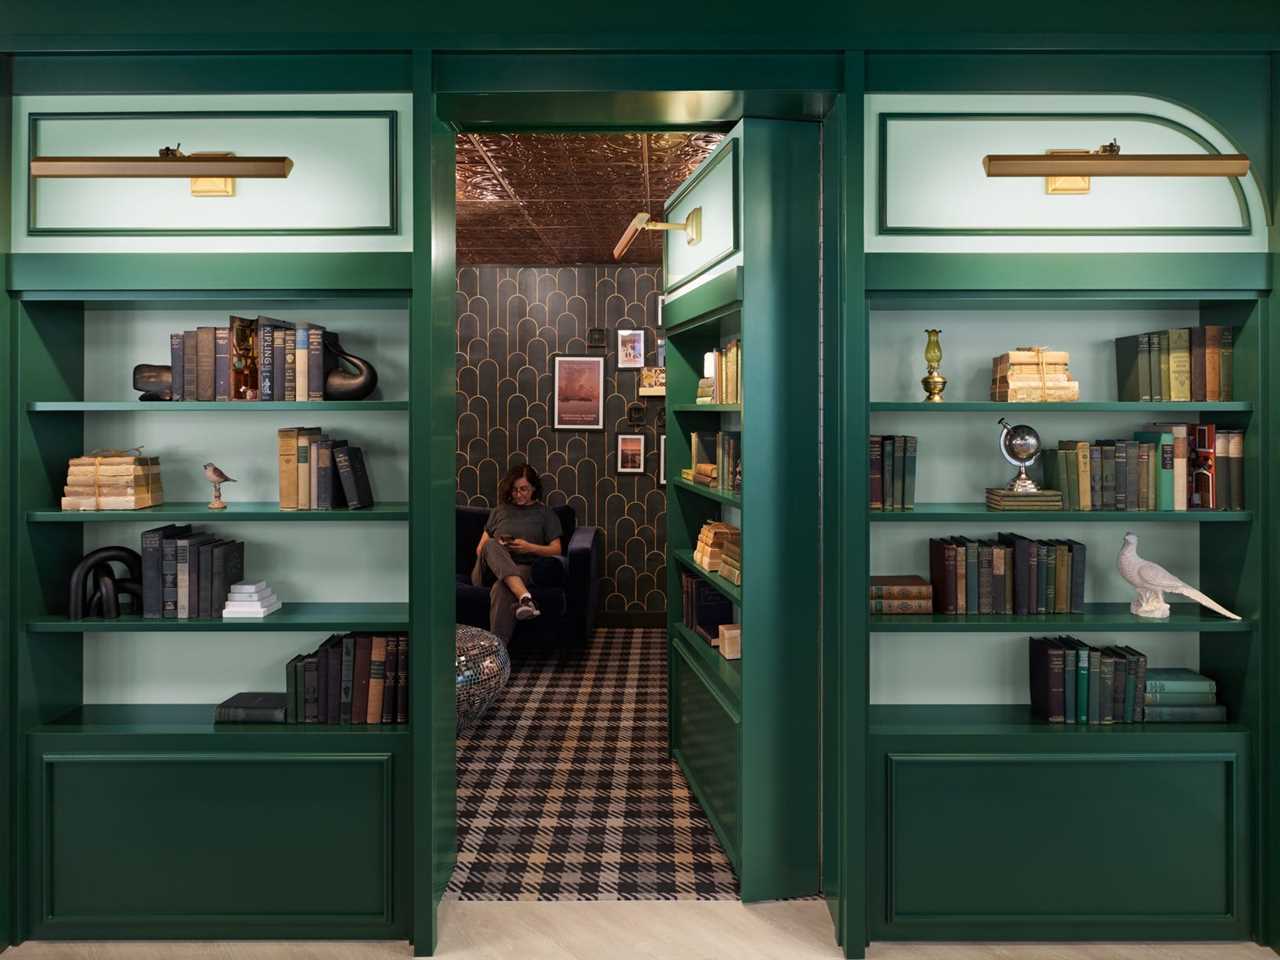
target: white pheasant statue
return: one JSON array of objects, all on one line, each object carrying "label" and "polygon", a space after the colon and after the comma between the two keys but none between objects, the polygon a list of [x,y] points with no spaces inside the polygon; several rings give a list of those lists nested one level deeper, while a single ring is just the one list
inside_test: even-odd
[{"label": "white pheasant statue", "polygon": [[1133,614],[1144,617],[1166,619],[1170,614],[1170,608],[1163,598],[1163,592],[1169,592],[1185,596],[1229,619],[1237,620],[1241,618],[1173,575],[1160,565],[1143,559],[1137,554],[1137,535],[1127,531],[1118,560],[1119,573],[1137,590],[1138,598],[1131,602],[1130,609]]}]

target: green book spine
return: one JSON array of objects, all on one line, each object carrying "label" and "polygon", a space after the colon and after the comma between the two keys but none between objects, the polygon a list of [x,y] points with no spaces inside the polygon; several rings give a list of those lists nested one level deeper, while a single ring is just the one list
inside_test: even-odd
[{"label": "green book spine", "polygon": [[894,484],[893,505],[895,510],[903,510],[905,501],[905,471],[906,439],[905,435],[899,435],[894,438]]},{"label": "green book spine", "polygon": [[1088,663],[1089,676],[1088,687],[1088,724],[1101,724],[1100,696],[1101,692],[1101,651],[1097,648],[1091,646],[1089,650]]},{"label": "green book spine", "polygon": [[285,664],[286,673],[286,723],[300,723],[300,716],[297,710],[296,701],[297,692],[295,666],[296,657]]},{"label": "green book spine", "polygon": [[1234,337],[1233,328],[1229,326],[1223,326],[1221,330],[1220,353],[1220,398],[1224,401],[1231,401],[1234,395],[1233,344]]},{"label": "green book spine", "polygon": [[1173,706],[1155,705],[1146,708],[1145,718],[1146,722],[1177,722],[1190,723],[1199,722],[1218,723],[1227,722],[1226,705]]},{"label": "green book spine", "polygon": [[1110,651],[1102,651],[1100,655],[1099,682],[1099,723],[1104,724],[1112,724],[1114,720],[1113,715],[1115,668],[1115,657]]},{"label": "green book spine", "polygon": [[1172,511],[1174,507],[1174,457],[1173,452],[1174,438],[1172,433],[1146,431],[1134,433],[1135,440],[1153,444],[1156,450],[1153,466],[1155,478],[1155,510]]},{"label": "green book spine", "polygon": [[1216,681],[1204,679],[1200,680],[1164,680],[1151,678],[1149,670],[1146,686],[1146,694],[1192,693],[1214,695],[1216,698]]},{"label": "green book spine", "polygon": [[1135,402],[1141,400],[1139,373],[1139,336],[1134,335],[1115,339],[1115,347],[1117,382],[1117,396],[1120,401]]},{"label": "green book spine", "polygon": [[1137,662],[1136,657],[1130,657],[1127,661],[1125,682],[1124,701],[1124,722],[1131,723],[1135,721],[1136,691],[1137,676],[1136,678]]},{"label": "green book spine", "polygon": [[1114,723],[1124,723],[1124,695],[1126,680],[1127,664],[1127,658],[1113,647],[1111,650],[1113,658],[1112,717]]},{"label": "green book spine", "polygon": [[1160,356],[1160,397],[1166,402],[1172,400],[1171,377],[1170,357],[1171,345],[1170,331],[1166,330],[1158,333]]},{"label": "green book spine", "polygon": [[1127,445],[1122,441],[1118,441],[1114,444],[1115,472],[1114,488],[1115,510],[1120,511],[1128,510],[1133,508],[1128,499],[1129,484],[1128,479],[1129,466]]},{"label": "green book spine", "polygon": [[1077,641],[1078,660],[1077,665],[1077,692],[1076,697],[1077,723],[1083,725],[1089,723],[1089,685],[1090,663],[1090,648],[1082,642]]},{"label": "green book spine", "polygon": [[913,510],[915,501],[916,470],[918,438],[914,436],[906,436],[905,454],[903,466],[904,476],[902,509],[907,510]]},{"label": "green book spine", "polygon": [[1136,441],[1125,441],[1127,461],[1126,484],[1126,506],[1129,511],[1135,511],[1140,509],[1140,482],[1140,470],[1138,445]]},{"label": "green book spine", "polygon": [[1058,455],[1058,460],[1061,479],[1060,484],[1065,482],[1065,486],[1059,488],[1066,494],[1069,510],[1081,510],[1078,477],[1074,453],[1074,442],[1071,442],[1072,446],[1068,448],[1060,444]]},{"label": "green book spine", "polygon": [[1162,367],[1161,338],[1159,333],[1154,332],[1147,335],[1149,345],[1150,381],[1150,390],[1151,400],[1157,402],[1163,400],[1162,385]]},{"label": "green book spine", "polygon": [[1147,692],[1144,697],[1144,701],[1147,706],[1154,704],[1172,706],[1203,705],[1210,705],[1216,703],[1216,694],[1212,692],[1174,693]]}]

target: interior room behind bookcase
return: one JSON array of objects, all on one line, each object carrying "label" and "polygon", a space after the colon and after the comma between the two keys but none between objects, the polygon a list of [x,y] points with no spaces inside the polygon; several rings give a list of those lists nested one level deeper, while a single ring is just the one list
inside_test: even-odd
[{"label": "interior room behind bookcase", "polygon": [[[1070,372],[1080,382],[1080,402],[1116,401],[1115,337],[1211,322],[1249,322],[1246,307],[1204,310],[1194,302],[1095,306],[1064,303],[989,303],[969,308],[873,303],[869,322],[871,402],[915,402],[923,399],[925,328],[941,328],[942,372],[948,379],[943,404],[989,399],[990,359],[1018,346],[1042,346],[1070,352]],[[991,413],[937,411],[871,412],[870,431],[873,435],[910,434],[918,437],[916,503],[981,503],[985,488],[1005,484],[1016,471],[999,453],[1000,417],[1038,430],[1046,453],[1056,449],[1059,441],[1127,438],[1156,422],[1196,422],[1203,416],[1194,410],[1162,412],[1084,412],[1068,407],[1042,412],[1030,405]],[[1117,522],[1011,520],[994,511],[976,522],[871,523],[871,574],[928,574],[928,538],[956,536],[984,539],[1006,530],[1041,539],[1074,539],[1087,548],[1086,602],[1129,602],[1134,590],[1117,574],[1116,561],[1125,531],[1138,533],[1140,553],[1192,584],[1202,583],[1200,523],[1162,521],[1159,514],[1127,513]],[[1025,630],[965,635],[961,644],[952,633],[871,633],[870,703],[1027,703],[1027,635],[1070,632],[1070,628],[1028,626]],[[1151,666],[1198,666],[1201,644],[1241,641],[1192,633],[1109,633],[1081,635],[1087,642],[1127,644],[1147,654]],[[1248,418],[1239,414],[1207,414],[1204,418],[1244,427]],[[1038,481],[1043,480],[1043,458],[1029,472]]]},{"label": "interior room behind bookcase", "polygon": [[[200,403],[141,404],[131,386],[132,367],[139,363],[169,363],[168,333],[204,326],[226,326],[229,315],[270,316],[297,323],[315,322],[338,334],[345,349],[370,361],[378,371],[380,385],[370,400],[408,399],[408,307],[399,301],[320,302],[229,300],[214,303],[116,302],[85,305],[85,400],[136,402],[138,411],[84,414],[84,450],[141,446],[147,454],[160,455],[167,501],[208,502],[211,488],[200,467],[211,460],[238,481],[222,488],[226,501],[278,501],[277,429],[288,426],[319,426],[364,448],[376,502],[408,499],[407,411],[199,411]],[[217,703],[240,690],[275,690],[283,687],[283,664],[295,654],[312,651],[321,638],[314,632],[117,633],[85,637],[84,703]],[[408,597],[408,526],[401,523],[273,523],[221,521],[204,527],[223,537],[245,541],[247,578],[266,579],[283,601],[404,602]],[[135,522],[84,523],[84,551],[115,543],[138,549],[141,532],[160,524],[156,517]]]}]

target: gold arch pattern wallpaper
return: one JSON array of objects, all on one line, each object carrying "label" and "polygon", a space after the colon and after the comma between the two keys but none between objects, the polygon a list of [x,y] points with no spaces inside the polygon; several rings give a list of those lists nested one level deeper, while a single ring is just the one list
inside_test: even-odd
[{"label": "gold arch pattern wallpaper", "polygon": [[[542,477],[544,499],[551,504],[573,506],[579,525],[596,526],[604,531],[602,611],[657,614],[665,611],[666,487],[659,484],[660,417],[665,398],[636,396],[640,370],[617,370],[617,329],[645,328],[645,364],[656,365],[661,269],[656,266],[513,267],[464,265],[457,273],[457,504],[491,507],[497,503],[497,486],[511,465],[527,461]],[[560,355],[605,356],[604,430],[580,431],[553,429],[554,358]],[[638,433],[645,437],[644,474],[617,473],[617,434]],[[626,407],[636,401],[645,405],[644,426],[629,427]],[[606,347],[588,347],[588,331],[595,326],[607,329]]]}]

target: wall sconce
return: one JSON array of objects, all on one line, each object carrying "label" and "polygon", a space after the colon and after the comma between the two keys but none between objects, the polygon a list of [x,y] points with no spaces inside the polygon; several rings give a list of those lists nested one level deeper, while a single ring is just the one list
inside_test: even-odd
[{"label": "wall sconce", "polygon": [[233,154],[182,154],[180,144],[175,148],[162,147],[157,156],[125,157],[34,157],[30,163],[30,176],[43,178],[265,178],[280,179],[287,178],[293,167],[293,161],[287,157],[238,157]]},{"label": "wall sconce", "polygon": [[1160,177],[1245,176],[1251,167],[1248,157],[1242,154],[1138,154],[1122,156],[1119,145],[1114,140],[1095,151],[1079,150],[1056,150],[1041,154],[1005,155],[988,155],[983,158],[983,167],[987,177],[1045,177],[1047,193],[1089,193],[1091,176]]},{"label": "wall sconce", "polygon": [[650,214],[643,212],[636,214],[613,250],[614,261],[622,259],[642,230],[685,231],[687,244],[691,246],[699,243],[701,239],[701,206],[690,211],[684,223],[669,223],[650,220]]}]

